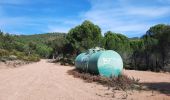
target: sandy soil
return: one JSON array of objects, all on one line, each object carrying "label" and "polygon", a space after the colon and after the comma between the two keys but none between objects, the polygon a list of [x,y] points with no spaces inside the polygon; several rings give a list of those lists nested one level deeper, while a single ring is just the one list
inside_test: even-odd
[{"label": "sandy soil", "polygon": [[160,73],[145,71],[126,70],[125,70],[122,72],[130,77],[137,79],[141,79],[140,80],[139,82],[145,86],[149,90],[143,91],[143,90],[139,92],[136,92],[138,91],[132,93],[132,95],[128,95],[128,98],[131,98],[135,100],[138,99],[136,100],[140,99],[138,100],[145,100],[143,99],[148,100],[148,99],[151,100],[170,100],[170,73]]},{"label": "sandy soil", "polygon": [[[126,99],[133,100],[131,99],[138,100],[148,99],[161,100],[170,100],[170,92],[166,93],[160,91],[156,88],[153,92],[148,90],[149,91],[128,91],[127,93],[122,91],[115,91],[114,96],[111,90],[108,90],[108,88],[103,86],[96,83],[87,83],[80,79],[74,77],[70,75],[68,75],[67,71],[73,69],[73,67],[66,66],[62,66],[58,64],[49,63],[45,60],[41,60],[40,62],[22,66],[22,67],[7,69],[0,69],[0,100],[109,100]],[[129,71],[125,70],[124,73],[130,76],[131,76],[142,79],[140,81],[144,84],[149,84],[147,85],[148,87],[150,83],[152,83],[156,82],[157,84],[164,83],[168,86],[170,85],[170,74],[158,73],[149,72]],[[0,67],[4,67],[6,65],[0,65]],[[168,89],[169,87],[165,88]]]}]

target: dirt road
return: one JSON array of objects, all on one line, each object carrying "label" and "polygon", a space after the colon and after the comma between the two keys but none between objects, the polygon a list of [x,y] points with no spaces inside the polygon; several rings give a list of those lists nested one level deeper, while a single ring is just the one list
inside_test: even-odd
[{"label": "dirt road", "polygon": [[[40,62],[31,64],[16,68],[6,68],[0,69],[0,100],[104,100],[123,99],[124,97],[124,93],[118,90],[113,99],[113,93],[106,87],[102,87],[104,86],[94,83],[87,83],[80,79],[74,77],[70,75],[68,75],[67,71],[73,69],[73,67],[66,66],[62,66],[58,64],[49,63],[45,60],[41,60]],[[159,100],[163,99],[167,100],[170,99],[169,95],[161,93],[156,92],[156,96],[149,96],[152,95],[150,91],[146,91],[148,92],[136,92],[125,98],[130,99],[140,99],[153,99],[158,98]],[[139,97],[137,96],[143,96],[144,98]],[[168,76],[170,79],[170,74],[169,76]]]}]

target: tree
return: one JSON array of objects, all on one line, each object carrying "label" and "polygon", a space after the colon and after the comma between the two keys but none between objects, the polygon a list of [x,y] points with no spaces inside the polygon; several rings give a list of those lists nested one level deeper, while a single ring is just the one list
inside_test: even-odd
[{"label": "tree", "polygon": [[35,42],[29,42],[28,47],[28,55],[35,53],[35,51],[37,47],[37,46]]},{"label": "tree", "polygon": [[63,55],[64,51],[64,48],[67,42],[66,38],[63,36],[58,36],[56,39],[48,41],[48,43],[47,43],[53,50],[52,49],[53,57],[54,58],[55,58],[60,55]]},{"label": "tree", "polygon": [[153,26],[145,33],[147,34],[143,36],[147,36],[146,35],[151,37],[153,38],[157,38],[156,39],[160,38],[160,36],[164,33],[164,29],[165,31],[168,25],[163,24],[159,24],[154,26]]},{"label": "tree", "polygon": [[158,42],[159,49],[161,52],[162,57],[162,61],[163,67],[169,63],[170,62],[169,58],[170,60],[170,26],[168,25],[167,25],[163,32],[162,31],[162,35],[158,38],[159,44]]},{"label": "tree", "polygon": [[24,52],[25,48],[24,49],[25,46],[26,45],[20,42],[15,41],[14,46],[15,44],[15,48],[17,51]]},{"label": "tree", "polygon": [[108,49],[117,51],[122,57],[125,65],[127,65],[129,62],[129,58],[131,54],[131,52],[130,54],[131,50],[129,40],[127,37],[121,34],[110,32],[112,31],[107,31],[109,32],[106,32],[104,37],[105,43],[105,49]]},{"label": "tree", "polygon": [[110,31],[106,32],[104,37],[105,39],[105,47],[106,49],[110,49],[121,52],[124,52],[126,48],[126,51],[130,50],[130,46],[129,41],[127,37],[123,35],[118,33],[114,33]]},{"label": "tree", "polygon": [[130,52],[132,53],[130,57],[130,69],[141,70],[147,70],[147,67],[144,65],[145,63],[144,57],[145,59],[144,54],[145,47],[144,44],[144,40],[142,39],[138,39],[136,40],[131,40],[130,42],[130,46],[132,51]]},{"label": "tree", "polygon": [[45,58],[49,58],[49,57],[52,52],[52,48],[47,46],[48,45],[38,45],[36,49],[36,54],[38,54],[42,57]]},{"label": "tree", "polygon": [[2,49],[5,49],[10,51],[10,50],[14,49],[15,45],[14,46],[15,40],[14,36],[11,35],[7,33],[5,34],[2,33],[4,32],[0,32],[1,41],[0,39],[1,44],[0,44]]},{"label": "tree", "polygon": [[101,38],[102,40],[101,29],[100,30],[99,26],[95,25],[91,22],[86,20],[87,21],[85,21],[80,25],[76,26],[76,27],[71,29],[68,34],[67,36],[68,42],[69,40],[69,45],[71,46],[73,50],[69,50],[71,51],[75,54],[77,54],[90,48],[98,46],[102,46]]},{"label": "tree", "polygon": [[2,44],[3,37],[3,33],[0,29],[0,49],[2,49],[3,45],[2,46],[3,42]]},{"label": "tree", "polygon": [[156,69],[160,68],[158,69],[163,69],[164,67],[167,63],[169,59],[169,47],[170,43],[169,45],[170,35],[169,37],[170,31],[170,26],[168,25],[163,24],[159,24],[157,25],[156,25],[150,28],[142,38],[145,40],[145,44],[146,50],[145,48],[146,55],[145,53],[147,60],[146,59],[146,64],[148,67],[151,66],[156,67],[151,69],[153,69],[157,68]]}]

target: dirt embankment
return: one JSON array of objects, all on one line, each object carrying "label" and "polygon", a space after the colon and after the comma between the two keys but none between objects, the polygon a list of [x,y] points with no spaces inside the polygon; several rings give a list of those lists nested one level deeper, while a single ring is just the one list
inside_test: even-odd
[{"label": "dirt embankment", "polygon": [[[169,100],[170,98],[170,92],[162,90],[159,90],[159,87],[156,87],[157,88],[152,90],[154,91],[149,90],[135,91],[126,91],[128,92],[120,91],[115,91],[114,95],[111,90],[108,90],[108,88],[96,83],[88,83],[79,78],[75,78],[67,73],[68,71],[73,69],[73,67],[66,66],[62,66],[58,64],[49,63],[45,60],[41,60],[41,61],[36,63],[25,65],[21,67],[9,69],[0,69],[0,100],[110,100],[125,99],[142,100],[146,99],[146,100],[150,99],[161,100]],[[123,72],[129,76],[132,76],[136,78],[140,78],[140,82],[141,82],[147,86],[154,87],[149,83],[153,83],[157,86],[159,85],[156,84],[164,83],[163,86],[167,87],[168,90],[170,83],[170,74],[158,73],[149,72],[133,71],[125,71]],[[1,67],[6,65],[0,65]]]}]

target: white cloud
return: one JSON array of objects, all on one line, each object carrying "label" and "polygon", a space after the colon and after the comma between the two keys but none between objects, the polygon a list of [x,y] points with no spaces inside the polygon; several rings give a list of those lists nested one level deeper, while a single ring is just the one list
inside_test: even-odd
[{"label": "white cloud", "polygon": [[125,8],[125,14],[129,15],[133,15],[147,17],[153,17],[151,18],[155,17],[153,18],[161,17],[165,15],[170,14],[170,7],[159,7],[161,8],[157,7],[144,7],[146,8],[138,7],[128,7],[130,8]]},{"label": "white cloud", "polygon": [[[90,20],[96,24],[97,24],[102,28],[103,32],[105,32],[109,30],[117,32],[129,33],[132,32],[131,34],[134,34],[134,36],[140,33],[141,33],[142,36],[142,32],[144,34],[149,27],[155,24],[157,24],[158,23],[151,20],[157,20],[165,16],[166,16],[170,15],[170,6],[159,6],[155,5],[145,6],[138,6],[134,3],[134,0],[92,0],[91,3],[91,8],[89,11],[85,12],[80,16],[83,17],[81,18]],[[143,1],[146,2],[145,0]]]},{"label": "white cloud", "polygon": [[[101,27],[103,33],[109,30],[120,33],[123,33],[129,36],[138,36],[144,34],[149,27],[155,24],[159,24],[159,19],[163,18],[165,16],[169,16],[170,14],[170,6],[167,6],[168,2],[170,2],[170,0],[166,0],[163,2],[164,0],[154,0],[156,1],[151,0],[98,0],[87,0],[91,3],[91,8],[88,10],[84,12],[80,12],[80,14],[75,17],[67,18],[66,16],[57,18],[47,16],[46,18],[24,17],[19,16],[15,17],[9,16],[5,16],[5,14],[10,12],[5,12],[5,11],[1,5],[2,4],[23,4],[40,2],[40,0],[34,0],[34,2],[32,2],[28,0],[0,0],[0,29],[13,28],[14,32],[17,31],[21,31],[19,30],[15,30],[15,27],[20,27],[19,29],[23,27],[33,28],[35,27],[44,32],[67,32],[73,27],[77,25],[81,24],[81,22],[85,20],[89,20],[93,22]],[[144,2],[146,3],[150,1],[151,2],[158,2],[162,4],[160,5],[152,5],[152,3],[146,6],[145,5],[141,6],[136,5],[136,1],[139,5],[138,1],[141,3]],[[165,2],[166,2],[167,2],[166,6],[164,6]],[[47,8],[47,12],[51,10]],[[46,2],[50,2],[48,1],[43,1]],[[156,20],[156,22],[154,21],[152,20]],[[35,30],[37,29],[32,29]],[[15,32],[18,33],[20,32]]]},{"label": "white cloud", "polygon": [[[21,33],[23,34],[22,30],[19,29],[33,28],[32,29],[34,30],[32,31],[39,30],[39,32],[65,32],[67,33],[70,29],[71,28],[79,24],[80,24],[81,21],[77,20],[75,20],[64,18],[43,18],[27,17],[7,17],[3,15],[1,16],[0,14],[0,29],[3,31],[8,32],[14,34],[21,34]],[[28,32],[24,33],[27,34],[31,34]],[[39,29],[34,29],[37,28]],[[6,31],[7,30],[9,31]]]}]

